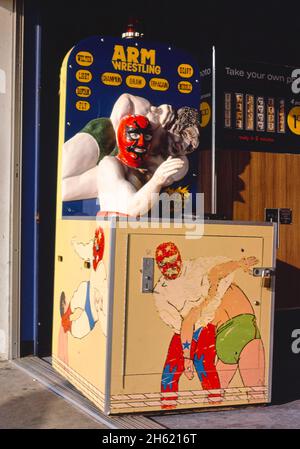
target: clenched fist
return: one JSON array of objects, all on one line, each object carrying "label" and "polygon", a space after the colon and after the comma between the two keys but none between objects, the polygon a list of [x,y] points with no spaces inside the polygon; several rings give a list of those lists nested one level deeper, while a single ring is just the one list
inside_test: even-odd
[{"label": "clenched fist", "polygon": [[158,186],[162,187],[166,187],[170,185],[174,182],[173,176],[177,174],[183,167],[184,165],[184,161],[179,158],[173,158],[170,156],[167,160],[162,163],[157,169],[154,174],[153,177],[154,182],[156,182]]}]

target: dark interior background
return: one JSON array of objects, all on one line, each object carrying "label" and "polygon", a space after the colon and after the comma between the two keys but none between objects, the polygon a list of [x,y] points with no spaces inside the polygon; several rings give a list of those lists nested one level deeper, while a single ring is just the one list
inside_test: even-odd
[{"label": "dark interior background", "polygon": [[[64,57],[71,47],[80,40],[94,34],[120,36],[124,30],[130,16],[137,18],[145,35],[145,39],[169,43],[193,53],[201,64],[201,58],[209,52],[212,45],[216,46],[218,53],[230,54],[230,58],[300,66],[299,37],[299,24],[300,2],[245,1],[191,1],[145,0],[115,1],[87,0],[81,2],[50,0],[25,0],[25,26],[32,26],[33,10],[42,30],[41,107],[40,133],[39,188],[40,203],[39,208],[39,246],[40,252],[38,286],[39,307],[38,312],[39,331],[38,336],[39,344],[38,355],[42,356],[51,354],[51,338],[54,256],[57,146],[58,139],[59,85],[59,72]],[[25,49],[25,62],[32,50],[28,45]]]}]

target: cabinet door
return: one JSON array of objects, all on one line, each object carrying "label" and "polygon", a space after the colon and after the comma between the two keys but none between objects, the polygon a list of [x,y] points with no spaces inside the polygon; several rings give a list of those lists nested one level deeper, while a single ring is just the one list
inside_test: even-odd
[{"label": "cabinet door", "polygon": [[[267,401],[268,374],[270,353],[271,289],[266,287],[262,278],[253,276],[251,267],[251,274],[237,265],[236,261],[251,257],[256,266],[270,265],[272,260],[272,245],[266,245],[264,232],[250,232],[249,236],[235,227],[228,232],[229,226],[222,226],[227,232],[207,232],[201,239],[187,240],[184,235],[161,233],[131,233],[128,239],[127,288],[125,309],[124,362],[124,393],[133,394],[136,399],[144,394],[158,398],[168,397],[175,407],[194,407],[200,405],[220,405],[237,403]],[[154,258],[154,289],[152,293],[142,293],[142,276],[143,258]],[[207,298],[211,284],[210,275],[214,269],[220,276],[210,306],[201,310],[200,304]],[[191,351],[193,378],[189,379],[185,374],[181,345],[187,349],[191,343]],[[192,330],[192,338],[182,342],[182,323]]]}]

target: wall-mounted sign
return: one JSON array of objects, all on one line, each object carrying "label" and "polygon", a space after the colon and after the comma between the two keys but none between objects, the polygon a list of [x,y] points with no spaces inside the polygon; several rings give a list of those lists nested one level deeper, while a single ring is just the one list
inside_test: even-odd
[{"label": "wall-mounted sign", "polygon": [[216,70],[217,108],[216,106],[217,121],[216,136],[218,148],[233,149],[244,149],[255,151],[300,152],[300,96],[294,93],[292,87],[296,79],[292,75],[294,68],[285,66],[269,65],[261,63],[232,63],[223,61],[219,66],[217,62]]}]

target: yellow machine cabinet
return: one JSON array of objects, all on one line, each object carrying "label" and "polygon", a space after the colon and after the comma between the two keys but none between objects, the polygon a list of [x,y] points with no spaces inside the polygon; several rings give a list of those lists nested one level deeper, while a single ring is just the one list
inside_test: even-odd
[{"label": "yellow machine cabinet", "polygon": [[57,232],[53,340],[53,367],[106,414],[203,408],[247,404],[268,403],[271,399],[272,345],[274,297],[275,225],[263,223],[205,222],[203,235],[186,238],[186,227],[160,223],[155,226],[131,226],[120,219],[105,219],[90,220],[62,219]]}]

